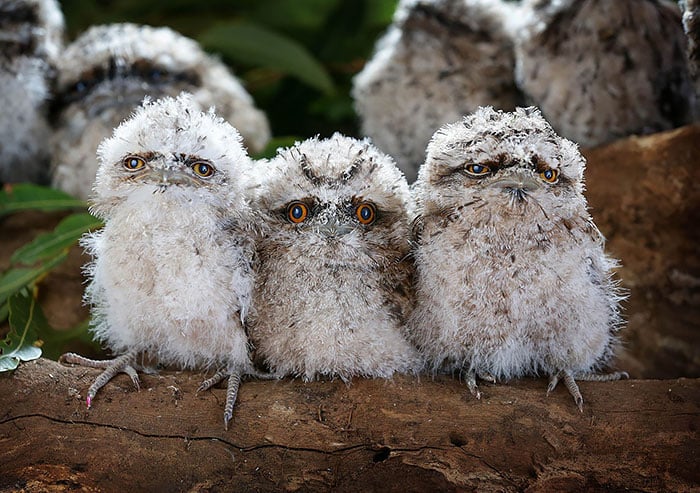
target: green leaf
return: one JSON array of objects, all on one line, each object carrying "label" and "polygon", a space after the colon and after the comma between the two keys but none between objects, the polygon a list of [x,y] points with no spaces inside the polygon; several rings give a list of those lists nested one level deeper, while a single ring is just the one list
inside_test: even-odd
[{"label": "green leaf", "polygon": [[[39,358],[43,350],[33,345],[37,340],[37,323],[41,323],[42,321],[35,318],[37,305],[34,297],[27,294],[16,294],[9,298],[9,315],[10,331],[5,339],[0,342],[0,372],[14,370],[19,365],[20,361],[28,361]],[[46,324],[45,318],[42,323]]]},{"label": "green leaf", "polygon": [[67,217],[60,222],[52,232],[39,235],[33,241],[17,250],[11,257],[11,262],[31,265],[39,261],[55,256],[65,249],[75,244],[84,232],[96,229],[102,226],[102,222],[93,216],[87,213],[79,213]]},{"label": "green leaf", "polygon": [[64,261],[67,256],[67,252],[65,251],[40,266],[33,268],[15,268],[7,270],[0,278],[0,303],[2,303],[12,295],[29,286],[42,276]]},{"label": "green leaf", "polygon": [[0,216],[27,210],[56,211],[77,208],[87,208],[86,202],[75,198],[61,191],[49,188],[31,184],[15,184],[13,185],[6,185],[0,193]]},{"label": "green leaf", "polygon": [[292,30],[317,31],[322,28],[328,16],[337,5],[338,0],[267,0],[263,2],[258,2],[254,9],[250,13],[251,18],[261,24],[290,32]]},{"label": "green leaf", "polygon": [[198,39],[207,50],[220,53],[227,59],[257,67],[264,67],[276,69],[295,77],[310,86],[327,94],[334,93],[334,87],[331,77],[322,65],[297,41],[252,23],[238,22],[218,25],[206,30]]},{"label": "green leaf", "polygon": [[366,21],[367,25],[385,27],[392,21],[397,5],[397,0],[370,0],[365,4],[367,8]]}]

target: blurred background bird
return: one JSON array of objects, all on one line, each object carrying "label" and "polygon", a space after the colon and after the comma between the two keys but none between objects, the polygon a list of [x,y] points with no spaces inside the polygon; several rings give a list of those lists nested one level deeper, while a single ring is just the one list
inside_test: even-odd
[{"label": "blurred background bird", "polygon": [[695,120],[700,119],[700,1],[696,0],[680,0],[679,4],[683,13],[682,19],[684,28],[687,38],[687,55],[690,75],[693,81],[695,93]]},{"label": "blurred background bird", "polygon": [[52,185],[80,198],[87,198],[92,188],[97,167],[94,155],[100,141],[111,133],[112,129],[131,114],[144,97],[175,96],[184,90],[190,92],[201,109],[206,110],[211,106],[240,132],[244,139],[244,145],[252,152],[260,151],[270,138],[270,129],[265,115],[255,107],[253,100],[233,74],[219,61],[204,52],[196,42],[166,27],[153,27],[125,23],[91,27],[65,49],[58,61],[57,90],[52,109],[54,128],[52,152]]},{"label": "blurred background bird", "polygon": [[516,80],[528,103],[538,106],[557,133],[585,147],[592,147],[634,134],[647,134],[675,128],[692,121],[695,98],[686,60],[686,42],[678,4],[669,0],[524,0],[522,8],[522,23],[519,27],[516,44]]},{"label": "blurred background bird", "polygon": [[512,7],[498,0],[402,0],[397,7],[393,22],[384,36],[377,42],[374,54],[354,80],[353,95],[362,133],[372,138],[378,147],[394,157],[410,183],[415,180],[418,168],[424,159],[426,145],[437,128],[475,110],[479,105],[488,105],[508,110],[513,109],[520,99],[515,85],[513,41],[509,28]]},{"label": "blurred background bird", "polygon": [[50,134],[47,113],[55,70],[56,59],[63,47],[64,19],[56,0],[0,0],[0,182],[13,183],[29,181],[44,184],[48,182],[49,151],[48,141]]}]

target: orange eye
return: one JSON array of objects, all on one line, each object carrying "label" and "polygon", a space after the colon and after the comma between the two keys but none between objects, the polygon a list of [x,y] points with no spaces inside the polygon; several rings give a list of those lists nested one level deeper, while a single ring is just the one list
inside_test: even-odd
[{"label": "orange eye", "polygon": [[484,165],[474,164],[470,164],[465,167],[467,174],[474,176],[484,176],[490,173],[491,171],[490,167]]},{"label": "orange eye", "polygon": [[357,206],[356,211],[356,216],[359,222],[364,225],[368,225],[374,222],[376,214],[375,208],[372,204],[367,202],[364,202]]},{"label": "orange eye", "polygon": [[204,162],[197,162],[192,165],[193,171],[198,175],[205,178],[214,175],[215,169],[211,164]]},{"label": "orange eye", "polygon": [[553,169],[547,169],[539,173],[540,176],[545,182],[553,184],[557,182],[558,180],[558,171]]},{"label": "orange eye", "polygon": [[295,224],[300,224],[307,218],[308,214],[308,207],[302,202],[297,201],[290,203],[287,207],[287,216],[290,221]]},{"label": "orange eye", "polygon": [[123,164],[124,168],[130,171],[136,171],[141,169],[145,167],[145,162],[142,158],[135,156],[128,156],[123,160]]}]

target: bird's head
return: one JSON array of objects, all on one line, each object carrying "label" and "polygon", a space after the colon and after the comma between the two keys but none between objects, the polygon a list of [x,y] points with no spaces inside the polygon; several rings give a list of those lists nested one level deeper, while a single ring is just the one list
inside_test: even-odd
[{"label": "bird's head", "polygon": [[168,28],[144,26],[127,23],[93,26],[69,45],[58,61],[57,93],[52,110],[53,117],[57,120],[77,110],[84,111],[89,119],[94,119],[109,108],[127,115],[146,95],[156,98],[167,95],[174,97],[182,91],[194,92],[202,85],[201,72],[199,64],[206,56],[195,42]]},{"label": "bird's head", "polygon": [[[233,208],[245,202],[244,193],[247,186],[246,174],[252,164],[242,145],[240,136],[236,130],[211,112],[201,112],[189,94],[183,94],[177,98],[165,98],[152,102],[148,100],[127,120],[114,130],[113,136],[104,140],[98,150],[99,165],[92,202],[98,213],[105,207],[128,200],[201,200],[221,208]],[[166,198],[149,198],[155,194],[168,194]]]},{"label": "bird's head", "polygon": [[406,242],[412,208],[406,180],[390,157],[382,153],[366,140],[358,140],[337,133],[328,139],[312,138],[281,151],[266,165],[260,165],[261,185],[257,194],[258,207],[263,211],[270,226],[271,235],[290,245],[300,243],[321,248],[334,245],[343,245],[355,248],[381,244],[391,248]]},{"label": "bird's head", "polygon": [[535,108],[519,108],[513,112],[496,111],[488,107],[481,108],[461,122],[447,125],[437,131],[427,149],[426,161],[421,170],[416,188],[420,206],[436,210],[453,210],[457,208],[480,208],[486,206],[489,215],[524,214],[556,208],[564,211],[582,203],[584,161],[575,144],[558,136]]}]

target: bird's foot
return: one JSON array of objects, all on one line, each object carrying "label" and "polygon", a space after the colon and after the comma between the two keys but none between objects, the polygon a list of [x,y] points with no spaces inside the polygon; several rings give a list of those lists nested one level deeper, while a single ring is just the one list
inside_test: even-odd
[{"label": "bird's foot", "polygon": [[228,424],[232,417],[234,407],[236,400],[242,376],[250,376],[261,379],[275,379],[279,377],[270,373],[263,373],[255,370],[243,372],[238,370],[231,370],[227,368],[221,368],[211,377],[203,381],[198,388],[197,392],[208,390],[228,377],[226,400],[224,411],[224,421],[225,429],[228,430]]},{"label": "bird's foot", "polygon": [[469,390],[472,395],[477,399],[481,399],[482,395],[479,388],[477,384],[477,379],[486,381],[493,384],[497,383],[497,378],[488,372],[484,372],[476,371],[472,370],[467,373],[466,378],[466,383]]},{"label": "bird's foot", "polygon": [[583,413],[583,398],[571,372],[567,370],[560,370],[560,371],[550,376],[550,378],[547,390],[547,395],[549,395],[556,387],[559,382],[562,378],[567,389],[572,396],[579,410]]},{"label": "bird's foot", "polygon": [[241,376],[239,372],[234,372],[229,376],[226,397],[226,401],[224,409],[224,422],[225,430],[228,430],[228,424],[232,417],[234,405],[237,399],[238,391],[240,386]]},{"label": "bird's foot", "polygon": [[478,379],[486,381],[490,383],[495,384],[497,383],[497,378],[490,373],[484,372],[477,372],[477,375]]},{"label": "bird's foot", "polygon": [[197,391],[198,392],[204,391],[209,389],[220,382],[225,378],[231,374],[227,369],[223,368],[218,370],[213,376],[203,381],[198,388]]},{"label": "bird's foot", "polygon": [[108,382],[115,376],[120,373],[126,373],[131,379],[137,391],[140,389],[140,383],[136,368],[137,367],[136,360],[138,353],[137,351],[129,351],[123,355],[111,360],[95,360],[84,357],[74,353],[66,353],[60,356],[59,362],[78,365],[93,368],[105,369],[95,380],[88,390],[86,398],[86,404],[88,409],[90,409],[94,398],[97,392]]},{"label": "bird's foot", "polygon": [[547,393],[548,396],[556,387],[560,379],[563,379],[566,387],[574,399],[577,406],[582,413],[583,411],[583,398],[577,385],[575,379],[586,381],[611,381],[629,377],[628,373],[623,371],[615,372],[607,374],[598,374],[590,372],[574,374],[567,370],[562,370],[550,377]]},{"label": "bird's foot", "polygon": [[576,374],[576,379],[586,381],[597,381],[601,382],[606,381],[611,381],[629,378],[629,374],[623,371],[619,371],[606,374],[588,373]]},{"label": "bird's foot", "polygon": [[470,392],[476,399],[481,400],[481,393],[477,385],[477,375],[475,371],[471,371],[467,374],[466,383],[468,388]]}]

